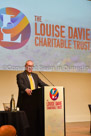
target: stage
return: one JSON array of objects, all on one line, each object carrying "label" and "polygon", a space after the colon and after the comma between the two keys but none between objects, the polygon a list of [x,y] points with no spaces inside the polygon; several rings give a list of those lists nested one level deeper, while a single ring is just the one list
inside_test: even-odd
[{"label": "stage", "polygon": [[73,122],[71,123],[66,123],[66,136],[90,136],[91,135],[90,132],[90,122]]}]

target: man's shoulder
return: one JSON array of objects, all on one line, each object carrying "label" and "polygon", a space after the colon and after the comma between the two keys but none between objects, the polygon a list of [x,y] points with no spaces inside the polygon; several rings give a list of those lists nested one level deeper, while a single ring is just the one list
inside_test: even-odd
[{"label": "man's shoulder", "polygon": [[27,73],[24,71],[22,72],[17,74],[17,76],[23,76]]},{"label": "man's shoulder", "polygon": [[[26,71],[24,71],[22,72],[17,74],[17,77],[22,77],[27,75]],[[36,73],[32,72],[32,76],[34,77],[38,77],[38,75]]]},{"label": "man's shoulder", "polygon": [[38,76],[36,73],[32,72],[33,77],[34,76]]}]

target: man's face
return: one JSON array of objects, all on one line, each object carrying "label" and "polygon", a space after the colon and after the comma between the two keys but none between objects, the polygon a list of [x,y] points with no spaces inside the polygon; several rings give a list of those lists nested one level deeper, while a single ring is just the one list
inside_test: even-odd
[{"label": "man's face", "polygon": [[25,66],[27,72],[30,73],[31,73],[34,65],[32,61],[27,61],[26,65]]}]

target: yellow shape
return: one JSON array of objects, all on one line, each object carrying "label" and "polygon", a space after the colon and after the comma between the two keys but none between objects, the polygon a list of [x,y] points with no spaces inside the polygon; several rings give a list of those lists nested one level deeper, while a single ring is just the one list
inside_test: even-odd
[{"label": "yellow shape", "polygon": [[34,88],[34,84],[33,80],[31,76],[31,75],[30,73],[29,78],[31,89],[32,90],[36,89]]}]

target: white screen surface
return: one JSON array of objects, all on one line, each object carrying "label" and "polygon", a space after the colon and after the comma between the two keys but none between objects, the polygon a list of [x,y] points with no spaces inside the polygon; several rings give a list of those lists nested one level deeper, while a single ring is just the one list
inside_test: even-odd
[{"label": "white screen surface", "polygon": [[45,0],[47,1],[38,0],[40,1],[34,0],[35,1],[27,0],[26,1],[18,0],[14,1],[10,0],[4,0],[2,1],[0,0],[0,56],[0,70],[22,70],[24,69],[24,65],[27,60],[33,60],[34,62],[34,70],[37,71],[52,71],[69,72],[73,72],[90,73],[91,71],[91,13],[91,2],[86,0],[71,0],[67,1],[67,0],[64,1],[60,0],[55,1],[49,0],[51,1]]}]

